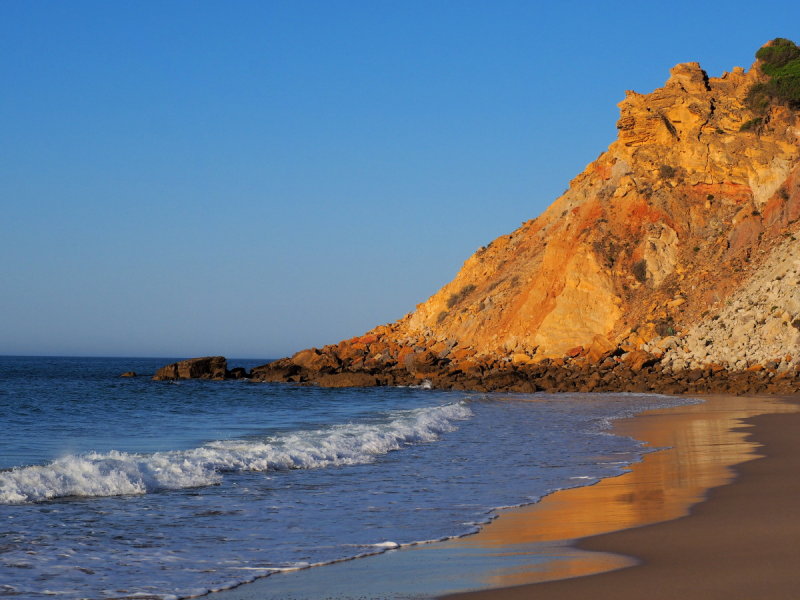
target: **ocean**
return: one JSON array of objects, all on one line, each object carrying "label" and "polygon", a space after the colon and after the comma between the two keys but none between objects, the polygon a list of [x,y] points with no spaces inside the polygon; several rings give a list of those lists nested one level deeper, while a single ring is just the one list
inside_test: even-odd
[{"label": "ocean", "polygon": [[[640,442],[608,433],[611,421],[649,409],[687,403],[685,399],[633,394],[482,394],[419,388],[328,389],[242,381],[152,382],[148,377],[159,367],[176,359],[0,357],[0,597],[81,599],[132,598],[176,599],[197,596],[284,571],[383,552],[406,545],[468,535],[493,518],[497,508],[532,503],[554,490],[589,484],[620,473],[645,452]],[[233,366],[253,367],[263,360],[230,360]],[[131,369],[143,376],[123,380],[118,374]]]}]

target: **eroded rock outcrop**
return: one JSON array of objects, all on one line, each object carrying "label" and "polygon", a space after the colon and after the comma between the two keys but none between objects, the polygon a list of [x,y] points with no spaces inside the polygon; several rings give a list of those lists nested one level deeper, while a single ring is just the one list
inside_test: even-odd
[{"label": "eroded rock outcrop", "polygon": [[[569,184],[570,188],[539,217],[477,251],[448,284],[404,318],[333,346],[308,350],[253,370],[253,379],[339,385],[409,384],[426,380],[448,387],[563,389],[619,389],[624,378],[642,381],[634,387],[650,390],[650,374],[668,387],[724,391],[720,373],[747,372],[730,385],[772,389],[774,373],[796,374],[800,351],[796,325],[797,279],[794,268],[800,215],[800,121],[796,111],[774,102],[756,120],[747,102],[748,90],[767,79],[757,63],[748,71],[738,67],[718,78],[709,78],[697,62],[677,65],[664,86],[646,95],[628,91],[620,106],[617,140]],[[745,370],[763,362],[768,367],[761,376]]]},{"label": "eroded rock outcrop", "polygon": [[647,95],[629,91],[619,106],[618,137],[542,215],[479,250],[466,261],[456,277],[408,316],[337,344],[308,349],[248,372],[241,369],[227,370],[224,357],[193,359],[160,368],[154,379],[201,378],[239,378],[329,386],[418,385],[484,390],[727,392],[793,393],[800,390],[800,219],[800,119],[795,104],[763,101],[755,118],[748,93],[769,80],[759,61],[748,71],[738,67],[718,78],[709,78],[697,62],[674,66],[665,85]]},{"label": "eroded rock outcrop", "polygon": [[202,379],[222,380],[226,378],[228,374],[227,367],[227,360],[222,356],[213,356],[188,359],[170,364],[158,369],[152,379],[157,380]]}]

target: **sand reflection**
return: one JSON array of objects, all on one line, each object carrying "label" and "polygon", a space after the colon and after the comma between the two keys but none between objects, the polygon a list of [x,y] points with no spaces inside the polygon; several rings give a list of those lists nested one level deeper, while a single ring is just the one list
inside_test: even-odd
[{"label": "sand reflection", "polygon": [[704,404],[659,410],[616,423],[615,432],[648,442],[649,447],[670,449],[651,453],[624,475],[603,480],[595,485],[567,490],[549,496],[536,505],[506,511],[478,534],[444,544],[454,549],[463,548],[482,549],[495,558],[510,554],[528,554],[532,558],[526,565],[489,570],[479,579],[489,587],[507,586],[593,574],[635,564],[635,560],[618,555],[585,551],[572,547],[572,542],[576,539],[677,518],[687,514],[691,506],[702,500],[709,489],[730,482],[733,477],[732,465],[757,457],[757,445],[747,441],[747,429],[742,420],[759,414],[796,411],[797,407],[774,398],[711,397]]},{"label": "sand reflection", "polygon": [[706,496],[709,489],[733,480],[732,466],[757,456],[757,444],[746,441],[747,431],[741,420],[764,413],[797,412],[797,407],[775,398],[713,397],[703,404],[660,410],[615,423],[615,432],[648,441],[649,447],[670,449],[651,453],[622,476],[603,480],[595,485],[558,492],[534,505],[502,512],[498,518],[475,535],[443,543],[433,543],[356,560],[271,577],[211,596],[219,600],[298,600],[370,598],[426,598],[462,591],[503,587],[589,575],[636,564],[635,559],[617,554],[587,551],[574,546],[577,539],[678,518]]}]

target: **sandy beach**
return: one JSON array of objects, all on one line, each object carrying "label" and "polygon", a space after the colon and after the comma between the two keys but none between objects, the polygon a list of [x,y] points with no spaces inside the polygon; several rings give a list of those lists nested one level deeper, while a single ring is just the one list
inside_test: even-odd
[{"label": "sandy beach", "polygon": [[[798,505],[800,457],[797,434],[800,418],[793,405],[778,400],[741,398],[710,398],[704,405],[659,411],[619,423],[616,431],[648,440],[652,446],[673,445],[672,449],[650,454],[628,474],[587,488],[569,490],[552,495],[539,504],[505,514],[479,534],[462,543],[502,545],[520,537],[545,539],[583,538],[574,545],[590,554],[566,568],[541,569],[541,579],[570,577],[556,581],[516,586],[531,573],[495,577],[494,584],[510,587],[449,595],[448,599],[558,599],[587,598],[620,600],[647,597],[663,599],[764,599],[796,597],[800,584],[797,566],[800,562],[800,509]],[[590,571],[615,566],[608,555],[632,558],[612,571],[589,576]]]},{"label": "sandy beach", "polygon": [[800,509],[796,507],[798,456],[795,432],[800,426],[800,414],[795,403],[777,398],[724,397],[710,397],[703,403],[655,411],[615,422],[614,432],[644,440],[655,449],[623,475],[605,479],[593,485],[556,492],[536,504],[500,512],[499,517],[473,536],[398,550],[371,557],[273,576],[213,596],[220,600],[261,600],[283,598],[508,598],[641,598],[643,594],[659,598],[787,598],[800,586],[795,570],[800,558]]}]

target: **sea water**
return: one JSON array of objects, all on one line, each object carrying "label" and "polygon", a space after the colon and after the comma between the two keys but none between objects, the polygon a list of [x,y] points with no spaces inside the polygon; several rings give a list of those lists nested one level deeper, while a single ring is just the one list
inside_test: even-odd
[{"label": "sea water", "polygon": [[[120,372],[131,370],[148,375],[171,359],[46,358],[0,356],[0,597],[90,599],[129,597],[171,599],[200,595],[285,570],[381,552],[404,545],[467,535],[492,518],[495,508],[534,502],[554,490],[586,484],[620,473],[645,452],[639,442],[608,433],[612,419],[686,402],[654,395],[608,394],[482,394],[414,388],[331,389],[239,381],[152,382],[148,377],[119,379]],[[230,361],[248,368],[265,361]]]}]

